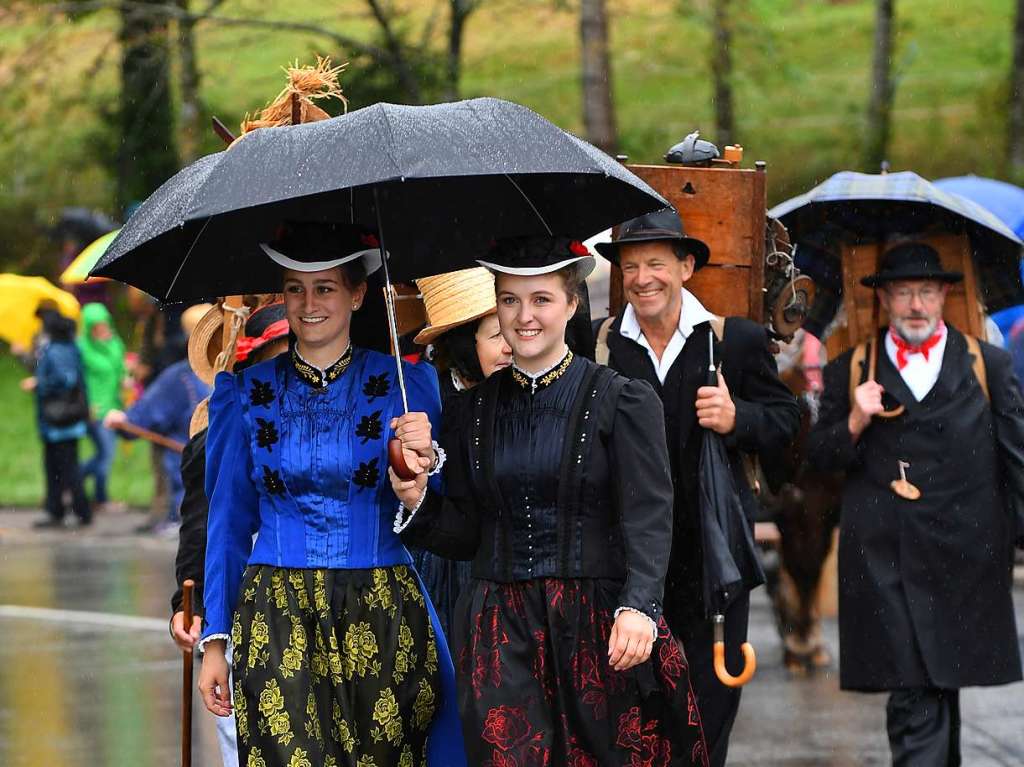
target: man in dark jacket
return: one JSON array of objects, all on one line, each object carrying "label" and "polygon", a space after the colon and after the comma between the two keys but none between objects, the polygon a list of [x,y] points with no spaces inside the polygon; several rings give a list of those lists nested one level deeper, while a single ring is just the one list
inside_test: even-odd
[{"label": "man in dark jacket", "polygon": [[[740,690],[723,686],[713,672],[713,630],[703,602],[701,537],[698,515],[698,467],[703,431],[710,429],[724,436],[736,484],[751,526],[757,504],[747,473],[750,463],[743,458],[783,450],[794,437],[800,420],[796,400],[779,378],[764,327],[744,318],[730,317],[723,322],[707,310],[683,284],[709,260],[710,250],[704,242],[686,235],[676,210],[669,208],[624,223],[617,241],[596,246],[602,255],[621,267],[627,306],[621,316],[603,321],[598,332],[597,359],[626,376],[647,380],[662,397],[675,496],[673,543],[665,590],[665,616],[671,629],[684,642],[712,765],[725,764],[729,736],[739,706]],[[739,649],[746,636],[749,607],[748,594],[735,599],[725,615],[727,660],[732,670],[743,666]],[[721,367],[717,386],[707,386],[710,344]]]},{"label": "man in dark jacket", "polygon": [[808,456],[820,469],[846,471],[840,522],[839,567],[841,688],[866,692],[890,691],[886,725],[896,767],[960,765],[958,689],[965,686],[1006,684],[1022,678],[1012,595],[1013,513],[1024,498],[1024,405],[1007,352],[965,336],[942,321],[945,295],[961,275],[943,270],[937,252],[923,243],[896,246],[884,255],[880,272],[861,281],[876,290],[890,323],[879,335],[876,380],[866,380],[867,350],[847,352],[827,366],[820,418],[809,438]]}]

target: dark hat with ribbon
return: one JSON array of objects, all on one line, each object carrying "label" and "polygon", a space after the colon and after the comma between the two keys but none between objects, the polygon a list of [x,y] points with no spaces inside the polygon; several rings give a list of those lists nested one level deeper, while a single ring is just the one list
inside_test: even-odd
[{"label": "dark hat with ribbon", "polygon": [[274,261],[285,268],[303,272],[314,272],[329,269],[361,258],[367,275],[377,270],[381,264],[381,253],[378,239],[375,234],[358,226],[323,222],[288,222],[279,227],[274,239],[259,244],[263,251]]},{"label": "dark hat with ribbon", "polygon": [[595,267],[595,259],[580,241],[561,237],[534,236],[530,237],[507,238],[498,241],[484,259],[480,259],[476,262],[494,272],[524,276],[530,276],[550,273],[574,264],[578,264],[580,279],[587,277]]},{"label": "dark hat with ribbon", "polygon": [[960,282],[963,278],[963,273],[944,270],[938,253],[935,249],[924,243],[907,243],[890,248],[882,257],[879,271],[861,279],[861,284],[868,287],[877,287],[888,282],[903,280],[935,280],[948,283]]},{"label": "dark hat with ribbon", "polygon": [[[289,332],[289,327],[283,302],[277,302],[262,306],[254,311],[245,322],[243,334],[238,339],[236,343],[236,362],[246,361],[252,353],[269,343],[280,338],[287,337]],[[241,368],[237,365],[233,368],[237,371]]]},{"label": "dark hat with ribbon", "polygon": [[675,244],[677,255],[681,258],[691,254],[695,260],[694,270],[702,268],[709,261],[710,253],[708,245],[700,240],[686,235],[681,218],[673,207],[667,207],[661,210],[632,219],[621,225],[617,238],[610,243],[597,243],[596,248],[600,254],[615,264],[619,264],[619,250],[622,245],[635,243],[664,241]]}]

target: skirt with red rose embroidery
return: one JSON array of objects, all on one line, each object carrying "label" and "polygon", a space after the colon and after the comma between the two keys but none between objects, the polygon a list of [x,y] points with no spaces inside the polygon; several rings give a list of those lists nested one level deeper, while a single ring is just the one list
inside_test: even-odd
[{"label": "skirt with red rose embroidery", "polygon": [[624,672],[616,672],[608,663],[608,641],[621,584],[610,580],[549,578],[509,583],[472,580],[458,601],[453,637],[459,700],[468,762],[483,767],[674,767],[682,765],[708,765],[699,713],[689,681],[688,665],[679,642],[671,635],[663,619],[659,621],[659,635],[648,661]]}]

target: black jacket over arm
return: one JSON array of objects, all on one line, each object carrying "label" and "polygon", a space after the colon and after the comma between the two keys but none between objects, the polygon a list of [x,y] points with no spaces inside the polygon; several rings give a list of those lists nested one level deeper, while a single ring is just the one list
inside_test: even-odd
[{"label": "black jacket over arm", "polygon": [[205,450],[207,430],[204,429],[189,440],[182,454],[181,467],[184,489],[184,494],[181,509],[181,524],[179,532],[179,544],[175,562],[175,568],[177,588],[171,599],[172,613],[182,610],[182,583],[190,577],[195,583],[193,594],[193,612],[197,615],[203,615],[203,579],[205,563],[208,503],[204,488],[205,474]]},{"label": "black jacket over arm", "polygon": [[799,428],[800,413],[795,397],[779,379],[764,327],[743,318],[727,317],[721,342],[714,338],[709,322],[696,325],[662,385],[646,348],[621,334],[621,316],[612,325],[608,333],[609,366],[623,375],[648,381],[664,402],[665,417],[662,427],[667,436],[675,495],[675,516],[671,558],[666,587],[666,612],[670,628],[682,635],[686,625],[706,619],[702,594],[702,555],[697,501],[699,456],[704,429],[697,423],[695,407],[697,389],[707,384],[710,342],[715,344],[715,359],[720,365],[736,409],[735,431],[725,437],[730,463],[743,506],[751,525],[760,508],[749,484],[743,458],[744,454],[758,456],[772,486],[778,486],[785,478],[772,469],[784,463],[780,460]]},{"label": "black jacket over arm", "polygon": [[[440,441],[447,453],[444,497],[430,492],[403,535],[405,542],[450,558],[473,559],[473,577],[503,582],[539,577],[608,578],[623,582],[619,604],[636,608],[655,618],[661,615],[665,572],[669,561],[672,521],[672,496],[661,404],[652,389],[643,381],[630,381],[578,356],[557,386],[577,386],[566,414],[560,460],[556,460],[557,491],[535,499],[500,490],[495,471],[495,427],[503,408],[515,407],[515,398],[531,396],[517,390],[509,368],[447,405]],[[502,454],[537,452],[536,444],[556,435],[523,435],[521,440],[536,440],[534,448],[525,442],[497,446]],[[551,514],[551,535],[533,538],[527,555],[523,537],[536,532],[545,509]]]}]

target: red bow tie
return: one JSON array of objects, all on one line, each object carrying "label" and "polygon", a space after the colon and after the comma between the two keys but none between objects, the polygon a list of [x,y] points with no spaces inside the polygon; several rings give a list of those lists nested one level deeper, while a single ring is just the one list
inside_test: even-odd
[{"label": "red bow tie", "polygon": [[908,343],[894,331],[890,327],[890,336],[896,347],[896,360],[898,369],[901,370],[908,364],[908,355],[919,353],[928,361],[930,350],[936,346],[943,337],[944,325],[941,321],[934,333],[927,339],[919,345],[912,345]]}]

